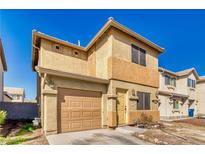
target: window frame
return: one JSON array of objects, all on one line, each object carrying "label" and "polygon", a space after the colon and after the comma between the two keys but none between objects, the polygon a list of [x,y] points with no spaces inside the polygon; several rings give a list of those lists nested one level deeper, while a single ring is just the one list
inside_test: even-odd
[{"label": "window frame", "polygon": [[191,88],[196,88],[196,80],[190,79],[192,78],[187,78],[187,86]]},{"label": "window frame", "polygon": [[[146,92],[137,91],[138,101],[137,100],[136,110],[151,110],[151,94]],[[140,104],[141,102],[142,101],[142,104]],[[142,100],[141,99],[142,97]]]},{"label": "window frame", "polygon": [[172,77],[168,75],[164,75],[165,79],[165,85],[173,86],[176,87],[176,78],[174,77]]},{"label": "window frame", "polygon": [[147,51],[144,49],[137,46],[133,44],[131,46],[131,59],[132,63],[138,64],[142,66],[145,66],[145,68],[147,64],[146,63],[146,59]]}]

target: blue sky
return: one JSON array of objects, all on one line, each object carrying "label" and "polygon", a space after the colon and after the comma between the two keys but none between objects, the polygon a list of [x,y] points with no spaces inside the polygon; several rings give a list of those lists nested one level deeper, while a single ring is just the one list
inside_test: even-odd
[{"label": "blue sky", "polygon": [[199,74],[200,75],[205,75],[205,10],[0,10],[0,34],[3,44],[8,67],[8,71],[5,75],[5,86],[22,87],[26,89],[26,97],[32,99],[36,98],[36,74],[32,71],[31,64],[31,33],[32,28],[55,37],[75,43],[80,39],[82,47],[86,45],[104,24],[111,15],[114,19],[157,44],[167,49],[159,58],[159,65],[173,71],[178,71],[192,67],[195,67]]}]

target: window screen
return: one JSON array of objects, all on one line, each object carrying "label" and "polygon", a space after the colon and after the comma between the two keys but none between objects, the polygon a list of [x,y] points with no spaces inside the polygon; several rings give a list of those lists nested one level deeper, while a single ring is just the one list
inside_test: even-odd
[{"label": "window screen", "polygon": [[134,45],[132,45],[132,62],[138,64],[143,65],[141,66],[146,66],[146,51],[145,50]]},{"label": "window screen", "polygon": [[165,85],[170,85],[176,87],[176,78],[168,76],[169,75],[165,75]]},{"label": "window screen", "polygon": [[138,62],[139,58],[139,48],[137,46],[133,46],[132,44],[132,62],[137,63],[135,64],[139,64],[139,60]]},{"label": "window screen", "polygon": [[137,110],[143,110],[143,93],[142,92],[138,92],[137,94],[138,98],[137,106]]},{"label": "window screen", "polygon": [[145,93],[144,95],[145,99],[145,110],[150,110],[150,94],[149,93]]},{"label": "window screen", "polygon": [[138,99],[137,106],[137,110],[150,110],[150,93],[138,92],[137,93]]},{"label": "window screen", "polygon": [[146,66],[146,51],[144,49],[140,49],[140,65]]},{"label": "window screen", "polygon": [[188,87],[190,87],[195,88],[196,86],[196,81],[189,78],[188,77],[187,82]]}]

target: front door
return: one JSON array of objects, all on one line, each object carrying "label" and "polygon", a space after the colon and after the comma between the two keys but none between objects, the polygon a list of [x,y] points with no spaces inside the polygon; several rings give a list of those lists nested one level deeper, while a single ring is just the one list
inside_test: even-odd
[{"label": "front door", "polygon": [[126,123],[126,102],[125,104],[126,100],[126,91],[124,90],[117,90],[117,119],[118,125],[121,125]]}]

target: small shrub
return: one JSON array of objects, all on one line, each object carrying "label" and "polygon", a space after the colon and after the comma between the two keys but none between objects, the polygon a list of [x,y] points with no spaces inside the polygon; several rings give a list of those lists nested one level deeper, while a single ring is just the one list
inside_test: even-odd
[{"label": "small shrub", "polygon": [[35,131],[35,129],[32,123],[25,123],[27,124],[23,125],[22,129],[27,130],[25,131],[32,132],[34,129]]},{"label": "small shrub", "polygon": [[6,119],[7,113],[6,111],[0,111],[0,125],[4,124]]},{"label": "small shrub", "polygon": [[29,133],[32,133],[35,129],[35,128],[32,123],[26,123],[26,124],[22,126],[20,130],[16,135],[19,136]]},{"label": "small shrub", "polygon": [[152,115],[148,115],[144,113],[141,113],[140,117],[136,120],[136,124],[150,125],[153,123],[153,119]]}]

